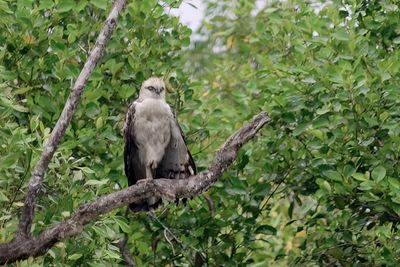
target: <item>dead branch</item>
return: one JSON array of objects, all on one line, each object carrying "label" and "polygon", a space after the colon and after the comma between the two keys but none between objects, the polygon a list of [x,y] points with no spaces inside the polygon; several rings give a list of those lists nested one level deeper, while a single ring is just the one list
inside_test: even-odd
[{"label": "dead branch", "polygon": [[37,198],[42,189],[43,177],[48,167],[50,161],[58,147],[59,144],[70,122],[90,75],[102,56],[106,44],[116,26],[116,21],[119,14],[125,5],[125,0],[116,0],[96,41],[94,48],[91,53],[82,70],[71,90],[69,97],[57,122],[49,138],[44,146],[41,156],[32,173],[29,183],[24,207],[21,216],[18,229],[16,234],[15,239],[25,239],[29,237],[33,219]]},{"label": "dead branch", "polygon": [[270,119],[266,112],[262,112],[253,118],[251,122],[240,129],[228,139],[218,152],[212,164],[208,169],[186,179],[177,180],[165,179],[158,179],[145,182],[134,185],[120,191],[116,192],[100,197],[92,202],[80,206],[71,217],[60,223],[45,230],[37,236],[21,239],[15,239],[6,244],[0,245],[0,264],[10,263],[19,260],[25,259],[31,256],[35,257],[43,254],[57,242],[67,237],[75,235],[82,232],[84,225],[95,220],[98,216],[106,213],[112,210],[149,197],[156,196],[173,201],[179,198],[189,198],[200,194],[208,189],[221,177],[223,173],[234,160],[237,156],[238,150],[256,134]]},{"label": "dead branch", "polygon": [[[122,257],[126,266],[131,267],[136,267],[135,261],[134,260],[129,250],[129,245],[128,243],[129,237],[127,233],[124,233],[124,238],[118,241],[117,245],[120,251]],[[130,207],[127,207],[125,213],[125,218],[131,212],[129,208]]]},{"label": "dead branch", "polygon": [[125,232],[124,237],[124,238],[119,241],[117,245],[123,258],[126,265],[126,266],[131,267],[136,267],[136,265],[129,251],[128,240],[128,236]]}]

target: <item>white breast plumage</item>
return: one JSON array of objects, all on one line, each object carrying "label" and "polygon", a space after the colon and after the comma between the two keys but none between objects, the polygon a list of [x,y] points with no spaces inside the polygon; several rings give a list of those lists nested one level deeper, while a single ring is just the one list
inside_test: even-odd
[{"label": "white breast plumage", "polygon": [[156,168],[164,156],[165,150],[170,140],[171,133],[170,124],[170,120],[173,119],[173,115],[168,105],[163,101],[152,99],[148,99],[136,103],[136,116],[134,124],[137,142],[139,145],[139,152],[143,157],[141,159],[143,164],[152,166]]}]

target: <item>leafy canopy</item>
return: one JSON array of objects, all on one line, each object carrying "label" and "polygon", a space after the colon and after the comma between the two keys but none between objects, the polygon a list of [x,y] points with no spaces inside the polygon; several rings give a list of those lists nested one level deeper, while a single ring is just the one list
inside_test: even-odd
[{"label": "leafy canopy", "polygon": [[[400,149],[399,99],[399,5],[393,1],[334,1],[306,4],[300,0],[270,1],[263,7],[255,0],[207,1],[206,17],[201,30],[205,40],[195,42],[192,49],[188,49],[191,31],[179,23],[179,19],[168,15],[168,8],[180,5],[180,1],[131,1],[122,15],[102,61],[91,77],[78,109],[46,176],[44,192],[40,200],[34,226],[36,232],[69,216],[77,206],[98,196],[128,186],[123,173],[121,127],[127,103],[136,97],[138,86],[149,75],[165,76],[176,90],[168,99],[176,110],[199,169],[205,168],[219,146],[232,131],[261,110],[267,110],[274,121],[262,131],[257,141],[243,148],[237,162],[209,192],[216,210],[210,213],[211,204],[201,197],[191,200],[186,207],[165,205],[152,216],[143,214],[125,217],[124,210],[116,210],[86,227],[82,235],[60,242],[43,257],[22,262],[21,266],[44,265],[77,265],[106,266],[121,262],[116,242],[124,232],[128,234],[132,254],[139,265],[192,265],[202,255],[209,266],[324,265],[396,265],[399,256],[400,172],[398,161]],[[15,232],[30,170],[38,159],[42,147],[60,113],[71,86],[86,59],[111,3],[105,0],[77,1],[2,1],[0,5],[0,116],[0,241],[8,242]]]}]

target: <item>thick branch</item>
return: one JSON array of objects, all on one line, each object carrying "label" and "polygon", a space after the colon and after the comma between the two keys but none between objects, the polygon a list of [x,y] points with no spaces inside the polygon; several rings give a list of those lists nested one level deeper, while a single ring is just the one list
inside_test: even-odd
[{"label": "thick branch", "polygon": [[90,54],[88,59],[83,68],[74,85],[71,90],[71,92],[62,112],[44,148],[41,156],[33,171],[29,182],[27,194],[24,207],[22,212],[18,230],[15,239],[22,239],[26,238],[30,235],[30,231],[34,214],[34,211],[37,199],[42,187],[44,173],[46,172],[50,161],[58,147],[59,144],[71,120],[80,98],[90,75],[102,56],[106,44],[116,26],[116,21],[119,14],[125,4],[125,0],[116,0],[110,13],[96,41],[94,48]]},{"label": "thick branch", "polygon": [[230,137],[218,152],[212,165],[206,170],[190,177],[186,179],[177,180],[165,179],[158,179],[145,182],[134,185],[120,191],[103,196],[90,203],[82,205],[70,218],[44,231],[37,236],[22,240],[15,239],[11,242],[0,246],[0,264],[11,262],[33,256],[42,255],[57,242],[69,236],[76,235],[82,231],[84,225],[92,221],[100,215],[104,214],[114,209],[125,206],[132,202],[151,197],[155,195],[167,199],[174,200],[178,198],[189,198],[200,194],[208,189],[219,179],[230,164],[234,161],[237,156],[238,150],[258,132],[271,118],[264,112],[260,112],[251,122],[240,129]]}]

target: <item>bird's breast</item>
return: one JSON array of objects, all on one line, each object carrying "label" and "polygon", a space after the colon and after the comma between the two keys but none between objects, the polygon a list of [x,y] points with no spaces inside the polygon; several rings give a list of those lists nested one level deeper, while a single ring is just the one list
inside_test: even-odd
[{"label": "bird's breast", "polygon": [[171,137],[171,128],[170,123],[173,116],[169,106],[164,101],[156,100],[147,100],[140,103],[136,106],[134,129],[139,150],[146,155],[145,162],[154,161],[158,163],[160,161],[169,142]]},{"label": "bird's breast", "polygon": [[143,119],[151,121],[154,120],[158,120],[167,119],[173,116],[168,104],[163,101],[159,100],[152,99],[148,99],[141,102],[137,104],[136,109],[136,119]]}]

